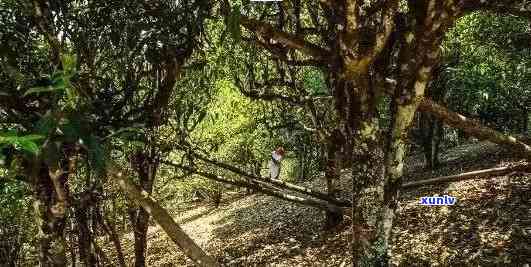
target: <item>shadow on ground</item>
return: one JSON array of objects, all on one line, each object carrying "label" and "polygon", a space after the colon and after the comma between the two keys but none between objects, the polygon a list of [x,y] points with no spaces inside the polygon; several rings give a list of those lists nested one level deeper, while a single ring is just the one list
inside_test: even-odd
[{"label": "shadow on ground", "polygon": [[[340,264],[349,254],[347,249],[347,238],[334,233],[322,231],[323,213],[319,210],[282,201],[265,196],[253,196],[248,206],[234,210],[215,223],[214,235],[216,239],[223,240],[226,246],[221,250],[216,251],[219,261],[225,264],[240,266],[272,264],[287,266],[306,266],[325,265],[330,266]],[[339,227],[345,227],[345,224]]]}]

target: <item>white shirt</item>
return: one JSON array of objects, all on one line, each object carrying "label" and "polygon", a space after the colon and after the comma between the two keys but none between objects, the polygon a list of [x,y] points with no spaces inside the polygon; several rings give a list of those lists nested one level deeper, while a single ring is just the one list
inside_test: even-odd
[{"label": "white shirt", "polygon": [[[270,178],[273,179],[278,179],[280,172],[280,164],[275,163],[272,159],[269,163],[270,173]],[[282,155],[279,154],[274,151],[272,153],[272,157],[275,161],[280,162],[281,158],[282,160]]]},{"label": "white shirt", "polygon": [[282,159],[282,155],[276,153],[276,151],[273,151],[272,154],[273,159],[277,160],[275,161],[280,161]]}]

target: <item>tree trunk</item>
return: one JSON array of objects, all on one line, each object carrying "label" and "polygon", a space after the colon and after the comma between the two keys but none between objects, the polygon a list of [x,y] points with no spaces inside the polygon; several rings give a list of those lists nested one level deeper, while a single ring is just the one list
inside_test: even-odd
[{"label": "tree trunk", "polygon": [[[352,207],[352,223],[353,245],[352,249],[354,266],[380,266],[380,265],[378,257],[380,253],[374,245],[375,235],[378,224],[378,220],[377,216],[382,204],[383,170],[384,172],[382,144],[379,141],[379,128],[377,120],[369,119],[362,121],[359,133],[353,137],[353,155],[352,160],[354,163],[352,167],[353,186]],[[366,189],[372,187],[377,189],[372,192],[367,194]]]},{"label": "tree trunk", "polygon": [[[383,185],[383,155],[379,124],[377,116],[377,96],[372,82],[364,69],[355,70],[360,74],[353,77],[349,80],[345,80],[352,68],[345,70],[333,70],[329,77],[331,86],[334,90],[335,108],[340,120],[337,135],[341,136],[342,142],[344,162],[351,164],[353,185],[352,186],[352,245],[351,249],[354,266],[373,266],[376,253],[371,245],[374,236],[374,232],[377,221],[376,215],[381,204],[381,193]],[[365,193],[368,187],[378,188],[374,193]],[[363,68],[363,66],[352,65],[357,68]]]},{"label": "tree trunk", "polygon": [[185,254],[189,257],[199,266],[219,266],[219,264],[211,257],[206,254],[180,227],[173,219],[164,208],[161,207],[147,192],[139,190],[137,187],[130,183],[121,170],[111,166],[108,170],[109,176],[117,182],[121,189],[125,192],[128,197],[143,207],[143,209],[153,216],[154,220],[159,224],[172,240],[176,244],[182,249]]},{"label": "tree trunk", "polygon": [[426,164],[426,168],[432,170],[438,168],[440,163],[439,160],[439,150],[441,141],[443,137],[443,130],[442,122],[430,114],[429,114],[423,112],[419,114],[421,122],[421,135],[423,151],[425,156]]},{"label": "tree trunk", "polygon": [[[64,233],[65,223],[66,225],[64,204],[59,201],[58,196],[55,191],[54,185],[52,181],[48,167],[39,160],[36,160],[34,169],[35,173],[33,186],[35,197],[34,207],[35,209],[35,217],[39,232],[38,237],[40,248],[39,261],[39,265],[44,267],[53,266],[66,266],[67,262],[66,250],[67,248]],[[64,180],[62,179],[60,186],[64,187]],[[63,174],[61,178],[65,178]]]},{"label": "tree trunk", "polygon": [[373,242],[373,246],[376,253],[375,261],[379,264],[388,264],[391,255],[389,247],[392,229],[396,209],[398,205],[399,192],[401,187],[403,174],[404,160],[407,150],[407,132],[413,120],[417,105],[415,101],[405,104],[400,104],[395,98],[393,106],[392,124],[389,133],[385,151],[385,177],[383,189],[383,197],[378,222],[377,232],[375,242]]},{"label": "tree trunk", "polygon": [[526,136],[529,130],[529,113],[527,108],[524,108],[522,112],[522,134]]},{"label": "tree trunk", "polygon": [[77,229],[76,228],[75,223],[75,219],[71,217],[70,218],[70,241],[69,239],[70,247],[70,256],[71,266],[74,267],[76,266],[77,257],[76,252],[75,246],[71,245],[74,244],[75,244],[76,240],[75,241],[76,234],[75,234]]},{"label": "tree trunk", "polygon": [[[337,186],[338,182],[340,178],[341,162],[340,150],[344,143],[339,132],[334,131],[327,141],[327,151],[326,155],[327,161],[325,172],[325,177],[327,185],[327,193],[331,199],[336,199],[338,191]],[[330,229],[334,227],[340,223],[343,219],[343,211],[341,210],[340,212],[326,211],[325,226],[326,229]]]},{"label": "tree trunk", "polygon": [[118,262],[121,267],[125,267],[126,265],[119,237],[116,231],[116,228],[114,222],[110,222],[105,215],[99,213],[99,217],[100,223],[103,227],[104,230],[110,238],[113,243],[114,246],[117,254]]},{"label": "tree trunk", "polygon": [[[134,207],[129,210],[130,217],[133,227],[134,238],[135,262],[135,267],[145,267],[145,256],[147,245],[147,230],[148,232],[150,214],[141,207]],[[137,171],[142,190],[150,194],[152,193],[153,186],[158,166],[154,155],[155,151],[152,147],[150,151],[146,152],[139,150],[135,155],[133,168]]]},{"label": "tree trunk", "polygon": [[92,237],[89,225],[91,220],[89,215],[90,213],[91,205],[90,190],[81,194],[79,206],[75,208],[75,216],[78,232],[78,246],[80,261],[86,266],[95,266],[95,256],[93,252],[91,240],[92,240]]},{"label": "tree trunk", "polygon": [[135,218],[133,227],[134,235],[135,267],[141,267],[145,266],[145,253],[147,245],[147,234],[149,219],[149,214],[141,208],[137,208],[136,215],[132,218]]}]

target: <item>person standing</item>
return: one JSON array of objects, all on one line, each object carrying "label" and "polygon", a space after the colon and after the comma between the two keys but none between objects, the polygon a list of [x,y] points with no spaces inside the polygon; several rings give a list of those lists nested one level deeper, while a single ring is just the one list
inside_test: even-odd
[{"label": "person standing", "polygon": [[270,179],[279,179],[280,172],[281,166],[281,161],[285,152],[283,148],[284,147],[279,146],[277,149],[272,152],[272,155],[271,160],[269,164],[270,172]]}]

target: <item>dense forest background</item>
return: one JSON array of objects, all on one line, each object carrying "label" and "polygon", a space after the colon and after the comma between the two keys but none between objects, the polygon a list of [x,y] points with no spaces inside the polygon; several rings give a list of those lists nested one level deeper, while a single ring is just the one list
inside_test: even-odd
[{"label": "dense forest background", "polygon": [[[0,0],[0,266],[129,266],[162,265],[147,260],[178,250],[182,252],[164,264],[210,266],[227,265],[352,265],[357,266],[478,264],[486,265],[530,263],[529,181],[531,150],[531,7],[527,1],[424,0],[420,1],[333,1],[291,0],[263,3],[244,1],[152,1]],[[433,251],[422,256],[404,250],[403,242],[425,236],[431,230],[421,222],[436,224],[439,215],[457,223],[459,216],[447,213],[454,207],[427,207],[413,212],[408,203],[414,206],[422,196],[449,194],[440,184],[472,179],[478,192],[460,184],[455,189],[472,221],[481,221],[491,202],[506,199],[515,213],[505,213],[489,225],[503,223],[510,242],[500,237],[475,245],[476,251],[448,256],[429,245],[436,241],[425,240],[416,245]],[[193,233],[193,228],[180,226],[216,211],[234,224],[219,240],[239,240],[216,249]],[[276,227],[268,239],[286,237],[289,249],[277,254],[289,259],[286,263],[274,256],[240,259],[259,250],[255,241],[235,237],[269,224],[263,214]],[[433,239],[457,243],[453,251],[461,251],[470,235],[462,229],[437,232]],[[280,145],[286,149],[279,180],[268,180],[271,152]],[[159,239],[151,231],[161,232],[167,244],[157,252]],[[496,246],[496,254],[480,252],[489,245]],[[247,208],[240,198],[257,201]],[[480,185],[495,191],[485,195]],[[182,220],[182,214],[192,212],[192,217]],[[276,240],[272,246],[282,247],[284,243]]]}]

